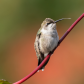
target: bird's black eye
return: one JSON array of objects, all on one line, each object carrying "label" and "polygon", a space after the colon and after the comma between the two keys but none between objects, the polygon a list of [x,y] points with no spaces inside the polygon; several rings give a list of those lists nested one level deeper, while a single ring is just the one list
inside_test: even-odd
[{"label": "bird's black eye", "polygon": [[50,23],[47,23],[48,26]]}]

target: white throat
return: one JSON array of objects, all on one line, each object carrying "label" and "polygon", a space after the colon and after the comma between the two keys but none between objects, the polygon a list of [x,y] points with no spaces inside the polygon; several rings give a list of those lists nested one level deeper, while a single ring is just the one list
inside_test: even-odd
[{"label": "white throat", "polygon": [[43,27],[41,31],[42,33],[43,34],[49,35],[50,33],[50,35],[54,33],[57,33],[56,26],[55,24],[50,24],[46,29],[44,28]]}]

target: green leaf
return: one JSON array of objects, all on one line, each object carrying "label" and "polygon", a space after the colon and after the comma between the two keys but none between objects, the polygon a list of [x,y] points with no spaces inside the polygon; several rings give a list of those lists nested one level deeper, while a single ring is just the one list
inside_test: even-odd
[{"label": "green leaf", "polygon": [[7,81],[3,79],[1,79],[0,82],[0,84],[13,84],[11,83],[10,83]]}]

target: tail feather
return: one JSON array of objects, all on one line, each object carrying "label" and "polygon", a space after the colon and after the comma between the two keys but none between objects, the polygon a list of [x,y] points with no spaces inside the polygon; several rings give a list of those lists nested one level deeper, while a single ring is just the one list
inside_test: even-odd
[{"label": "tail feather", "polygon": [[[41,55],[38,60],[38,67],[44,59],[44,54],[41,54]],[[39,68],[42,69],[43,69],[43,67]]]},{"label": "tail feather", "polygon": [[[42,56],[40,56],[38,60],[38,67],[44,59],[44,55]],[[39,69],[41,70],[45,68],[45,66],[48,62],[50,58],[46,61],[46,63]]]}]

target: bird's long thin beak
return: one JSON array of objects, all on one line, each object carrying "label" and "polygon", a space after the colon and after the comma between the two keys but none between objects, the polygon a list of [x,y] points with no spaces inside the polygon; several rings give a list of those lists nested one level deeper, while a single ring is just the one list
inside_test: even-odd
[{"label": "bird's long thin beak", "polygon": [[55,23],[56,23],[65,19],[72,19],[70,18],[61,18],[63,19],[56,20]]}]

